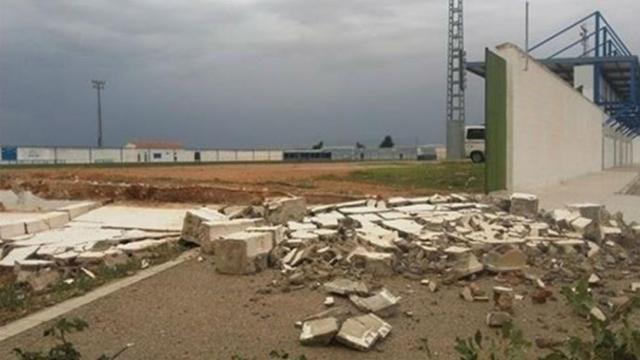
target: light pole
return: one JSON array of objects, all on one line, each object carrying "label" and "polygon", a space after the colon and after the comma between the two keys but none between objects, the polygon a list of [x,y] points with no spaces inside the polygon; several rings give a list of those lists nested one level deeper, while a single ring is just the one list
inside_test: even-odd
[{"label": "light pole", "polygon": [[102,127],[101,104],[101,90],[104,89],[106,82],[102,80],[92,80],[91,83],[93,84],[92,87],[97,90],[97,119],[98,137],[97,144],[100,149],[103,145]]}]

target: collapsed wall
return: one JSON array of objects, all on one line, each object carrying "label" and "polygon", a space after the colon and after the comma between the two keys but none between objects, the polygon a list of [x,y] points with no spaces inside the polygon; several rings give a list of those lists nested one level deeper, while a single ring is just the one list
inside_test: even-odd
[{"label": "collapsed wall", "polygon": [[486,64],[495,64],[487,67],[487,140],[488,168],[487,183],[489,191],[506,189],[514,191],[527,190],[558,184],[565,180],[600,171],[605,168],[630,164],[634,158],[632,140],[604,125],[608,117],[598,106],[564,80],[512,44],[505,44],[498,47],[495,54],[488,51]]}]

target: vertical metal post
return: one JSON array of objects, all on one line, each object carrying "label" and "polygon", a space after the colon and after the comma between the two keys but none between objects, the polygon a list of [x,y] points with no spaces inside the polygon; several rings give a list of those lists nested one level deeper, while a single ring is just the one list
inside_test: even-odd
[{"label": "vertical metal post", "polygon": [[608,31],[606,27],[604,28],[603,29],[602,48],[602,56],[606,57],[609,56],[607,49],[608,37]]},{"label": "vertical metal post", "polygon": [[97,129],[98,133],[97,144],[98,148],[102,148],[103,144],[102,120],[101,109],[101,90],[104,89],[106,82],[101,80],[92,80],[93,88],[97,90]]},{"label": "vertical metal post", "polygon": [[465,98],[466,78],[464,40],[463,9],[463,0],[449,0],[448,46],[447,90],[447,158],[450,160],[457,160],[465,158],[464,141],[465,115]]},{"label": "vertical metal post", "polygon": [[[594,67],[594,102],[599,105],[601,102],[600,96],[601,92],[600,77],[601,77],[599,64],[595,62]],[[600,30],[601,16],[600,12],[595,12],[595,56],[596,58],[600,56]]]}]

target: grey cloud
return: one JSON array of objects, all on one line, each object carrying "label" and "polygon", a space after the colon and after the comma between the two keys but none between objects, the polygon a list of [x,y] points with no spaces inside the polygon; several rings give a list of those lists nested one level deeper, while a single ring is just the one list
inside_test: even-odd
[{"label": "grey cloud", "polygon": [[[114,0],[70,1],[4,0],[0,22],[0,143],[90,145],[95,140],[95,97],[88,80],[98,77],[108,81],[104,96],[105,134],[108,145],[120,145],[132,138],[163,138],[180,140],[192,147],[229,147],[307,145],[321,139],[330,144],[377,143],[384,134],[391,133],[398,143],[436,143],[444,140],[446,28],[446,1],[426,0],[202,0],[192,1]],[[470,59],[481,57],[484,47],[507,41],[522,43],[523,2],[511,0],[466,1],[467,45]],[[638,49],[638,35],[632,31],[633,11],[640,10],[636,1],[628,0],[605,2],[590,0],[532,0],[535,39],[544,36],[569,21],[600,6],[633,48]],[[471,122],[482,122],[482,80],[470,77],[469,118]],[[619,7],[610,3],[622,4],[626,11],[610,11]]]}]

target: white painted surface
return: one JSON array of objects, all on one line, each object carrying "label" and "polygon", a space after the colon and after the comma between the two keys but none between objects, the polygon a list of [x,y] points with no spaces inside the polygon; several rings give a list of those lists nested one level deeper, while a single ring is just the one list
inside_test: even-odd
[{"label": "white painted surface", "polygon": [[91,163],[90,150],[85,148],[58,148],[56,152],[56,158],[57,163],[66,164]]},{"label": "white painted surface", "polygon": [[52,148],[21,147],[20,147],[17,150],[17,158],[19,163],[53,163],[55,159],[55,150]]},{"label": "white painted surface", "polygon": [[111,206],[105,206],[98,209],[94,210],[75,219],[76,222],[81,223],[95,224],[105,227],[127,229],[136,229],[158,231],[173,231],[180,232],[182,228],[183,220],[188,209],[166,209],[133,207]]},{"label": "white painted surface", "polygon": [[525,72],[525,54],[513,45],[508,44],[499,47],[498,54],[507,60],[508,84],[507,114],[508,132],[507,140],[508,188],[513,190],[557,184],[564,180],[589,173],[600,171],[602,167],[602,125],[606,118],[605,114],[596,106],[564,81],[536,61],[530,60]]},{"label": "white painted surface", "polygon": [[632,143],[632,163],[636,164],[640,164],[640,138],[636,138]]}]

